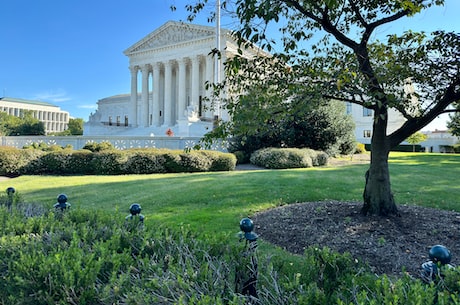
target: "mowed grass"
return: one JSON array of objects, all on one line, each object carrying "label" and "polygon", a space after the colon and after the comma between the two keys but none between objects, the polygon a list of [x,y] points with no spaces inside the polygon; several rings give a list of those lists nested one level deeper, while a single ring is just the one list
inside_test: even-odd
[{"label": "mowed grass", "polygon": [[[135,202],[141,204],[147,225],[176,228],[184,226],[199,234],[233,234],[238,232],[240,219],[269,208],[292,203],[325,200],[352,201],[361,201],[365,182],[364,175],[369,166],[367,163],[347,166],[284,170],[268,170],[198,173],[109,176],[23,176],[10,180],[0,182],[0,189],[4,190],[10,186],[14,187],[26,201],[40,203],[50,207],[55,203],[58,194],[66,193],[73,209],[85,209],[106,211],[122,217],[127,216],[129,206]],[[397,204],[415,204],[430,207],[460,211],[460,155],[446,154],[390,153],[390,167],[392,187]]]}]

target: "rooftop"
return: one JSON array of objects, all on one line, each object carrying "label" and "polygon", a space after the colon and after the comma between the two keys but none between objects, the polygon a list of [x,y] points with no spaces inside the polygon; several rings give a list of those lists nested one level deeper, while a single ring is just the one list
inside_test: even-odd
[{"label": "rooftop", "polygon": [[1,97],[0,100],[1,101],[16,103],[27,104],[38,105],[52,107],[59,107],[50,103],[41,101],[33,100],[29,100],[17,98],[5,97]]}]

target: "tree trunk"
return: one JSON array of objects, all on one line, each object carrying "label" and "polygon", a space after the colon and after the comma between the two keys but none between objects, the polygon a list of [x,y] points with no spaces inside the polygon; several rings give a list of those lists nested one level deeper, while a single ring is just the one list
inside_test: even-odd
[{"label": "tree trunk", "polygon": [[371,160],[370,167],[366,173],[366,180],[364,192],[363,194],[364,204],[361,211],[364,215],[378,215],[382,216],[395,215],[399,215],[398,211],[391,189],[390,176],[388,164],[389,148],[386,147],[385,140],[379,141],[375,141],[373,138],[372,142],[371,153]]}]

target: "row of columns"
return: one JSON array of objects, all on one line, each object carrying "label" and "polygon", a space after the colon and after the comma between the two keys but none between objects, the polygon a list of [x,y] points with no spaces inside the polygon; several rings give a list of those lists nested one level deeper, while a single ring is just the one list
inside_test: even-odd
[{"label": "row of columns", "polygon": [[0,111],[1,111],[13,116],[20,117],[23,115],[24,111],[32,111],[32,117],[44,123],[46,132],[60,132],[66,130],[68,125],[69,118],[68,113],[64,112],[57,112],[42,110],[33,110],[15,107],[1,106]]},{"label": "row of columns", "polygon": [[[41,121],[52,121],[67,122],[68,120],[68,114],[63,112],[55,112],[36,110],[31,110],[32,111],[33,117]],[[20,117],[23,113],[25,111],[29,111],[28,109],[19,108],[15,107],[0,107],[0,111],[6,112],[9,115]]]},{"label": "row of columns", "polygon": [[[134,65],[130,66],[131,78],[131,102],[132,124],[136,126],[146,127],[151,126],[170,126],[175,125],[176,121],[191,119],[187,114],[188,109],[198,111],[200,95],[210,96],[210,92],[204,88],[204,82],[213,80],[213,60],[212,56],[198,55],[174,60],[170,60],[140,65]],[[140,71],[142,78],[141,83],[140,106],[138,95],[138,75]],[[149,79],[152,75],[152,93],[150,96]],[[187,66],[189,73],[187,76]]]}]

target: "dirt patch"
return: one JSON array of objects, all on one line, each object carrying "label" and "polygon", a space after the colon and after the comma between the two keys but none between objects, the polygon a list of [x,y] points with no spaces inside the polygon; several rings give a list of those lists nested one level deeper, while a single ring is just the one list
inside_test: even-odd
[{"label": "dirt patch", "polygon": [[279,246],[295,254],[303,254],[308,246],[327,247],[341,253],[349,252],[356,259],[367,262],[375,274],[401,275],[403,270],[415,277],[420,277],[421,264],[429,260],[428,253],[431,247],[438,244],[446,246],[452,252],[452,264],[455,264],[455,251],[460,250],[460,241],[458,231],[460,223],[460,213],[408,205],[399,206],[400,217],[363,216],[360,212],[362,203],[352,202],[323,201],[294,204],[276,208],[254,215],[253,220],[255,224],[256,231],[262,239]]}]

